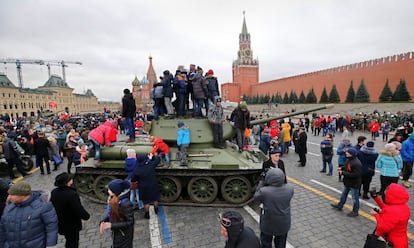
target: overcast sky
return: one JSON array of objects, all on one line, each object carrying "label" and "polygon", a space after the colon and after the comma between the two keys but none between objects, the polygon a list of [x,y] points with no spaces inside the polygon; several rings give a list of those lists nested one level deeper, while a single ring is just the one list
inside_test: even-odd
[{"label": "overcast sky", "polygon": [[[261,82],[304,73],[401,53],[414,50],[414,4],[412,0],[288,0],[264,0],[260,1],[244,0],[196,0],[192,1],[178,0],[114,0],[0,0],[0,59],[7,58],[80,61],[82,65],[70,64],[66,71],[67,82],[78,94],[90,89],[101,100],[121,101],[123,88],[130,88],[136,74],[140,80],[146,74],[148,67],[148,56],[152,54],[154,67],[158,77],[166,68],[173,72],[178,65],[198,64],[205,70],[213,69],[220,82],[230,82],[232,62],[237,56],[238,46],[238,36],[241,31],[244,10],[254,56],[259,59]],[[48,78],[47,66],[31,65],[22,65],[24,87],[35,88],[44,84]],[[5,72],[14,84],[18,85],[15,64],[0,64],[0,72]],[[62,75],[61,67],[52,66],[52,74]]]}]

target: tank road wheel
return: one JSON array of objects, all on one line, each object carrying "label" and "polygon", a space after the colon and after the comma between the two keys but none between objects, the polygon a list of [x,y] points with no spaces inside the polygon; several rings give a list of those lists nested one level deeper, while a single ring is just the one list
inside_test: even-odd
[{"label": "tank road wheel", "polygon": [[169,176],[163,176],[159,178],[160,194],[161,202],[169,203],[177,200],[181,194],[182,186],[180,180],[175,177]]},{"label": "tank road wheel", "polygon": [[74,184],[77,190],[81,193],[82,193],[86,194],[92,192],[93,189],[94,179],[92,175],[84,174],[77,174],[74,179]]},{"label": "tank road wheel", "polygon": [[33,161],[30,156],[23,156],[22,158],[21,156],[22,165],[23,169],[27,172],[31,170],[32,169],[34,164],[33,165]]},{"label": "tank road wheel", "polygon": [[117,177],[106,175],[99,175],[95,180],[93,186],[95,193],[95,194],[98,199],[106,202],[108,198],[108,194],[107,190],[108,190],[108,183]]},{"label": "tank road wheel", "polygon": [[252,189],[250,182],[245,177],[241,176],[232,176],[224,179],[221,186],[221,192],[224,199],[226,201],[233,204],[239,204],[245,202],[250,199],[251,195]]},{"label": "tank road wheel", "polygon": [[213,178],[209,177],[193,177],[189,182],[187,187],[188,193],[193,202],[202,203],[210,203],[216,199],[218,191],[218,187],[217,183]]}]

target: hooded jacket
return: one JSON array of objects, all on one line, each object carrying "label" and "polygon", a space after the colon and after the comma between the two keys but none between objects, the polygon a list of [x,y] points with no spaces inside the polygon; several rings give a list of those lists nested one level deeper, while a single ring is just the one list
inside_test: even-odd
[{"label": "hooded jacket", "polygon": [[376,161],[376,167],[380,169],[380,173],[382,176],[393,177],[398,177],[399,175],[399,171],[402,169],[403,165],[401,155],[396,151],[391,152],[385,150],[381,150],[378,157]]},{"label": "hooded jacket", "polygon": [[294,193],[293,185],[285,184],[285,176],[281,169],[276,168],[274,169],[270,169],[267,173],[264,182],[260,181],[257,191],[255,192],[254,199],[264,205],[260,216],[260,228],[261,232],[271,235],[278,236],[286,234],[289,230],[291,225],[291,210],[290,203]]},{"label": "hooded jacket", "polygon": [[361,175],[364,176],[370,176],[372,177],[375,173],[375,162],[378,156],[378,154],[373,147],[371,147],[363,146],[358,153],[357,157],[361,162],[362,166]]},{"label": "hooded jacket", "polygon": [[162,138],[156,138],[154,142],[153,148],[151,152],[151,153],[156,155],[159,154],[168,154],[170,153],[170,149],[168,145],[164,142]]},{"label": "hooded jacket", "polygon": [[105,145],[109,147],[111,145],[111,141],[110,136],[111,138],[111,132],[113,128],[113,126],[111,122],[110,121],[106,121],[104,124],[100,125],[94,129],[90,131],[88,135],[90,139],[92,139],[98,143],[102,145]]},{"label": "hooded jacket", "polygon": [[380,213],[373,214],[377,221],[376,234],[385,238],[392,243],[394,248],[404,248],[408,247],[407,228],[408,223],[410,215],[410,209],[408,205],[409,195],[407,191],[403,186],[393,183],[389,185],[389,186],[386,192],[385,197],[386,204],[382,201],[381,197],[375,197],[374,199],[378,205],[381,209]]},{"label": "hooded jacket", "polygon": [[401,149],[400,151],[402,159],[405,162],[414,163],[414,135],[411,135],[410,138],[409,138],[403,142],[402,143]]}]

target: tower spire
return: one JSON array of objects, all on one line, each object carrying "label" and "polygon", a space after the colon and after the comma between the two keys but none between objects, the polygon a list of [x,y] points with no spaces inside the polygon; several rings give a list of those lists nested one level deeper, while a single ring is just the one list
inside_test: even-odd
[{"label": "tower spire", "polygon": [[244,35],[248,35],[247,27],[245,17],[245,11],[243,11],[243,23],[242,30],[241,34]]}]

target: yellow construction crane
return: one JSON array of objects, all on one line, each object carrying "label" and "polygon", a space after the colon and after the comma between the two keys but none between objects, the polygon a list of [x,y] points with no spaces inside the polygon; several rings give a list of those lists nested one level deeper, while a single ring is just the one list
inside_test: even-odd
[{"label": "yellow construction crane", "polygon": [[66,78],[65,67],[68,67],[67,63],[68,64],[75,64],[82,65],[82,63],[78,61],[65,61],[63,60],[59,61],[55,60],[51,60],[49,61],[44,61],[44,63],[48,68],[48,73],[49,79],[51,76],[51,71],[50,67],[53,66],[61,66],[62,68],[62,78],[66,83]]},{"label": "yellow construction crane", "polygon": [[0,63],[8,64],[6,63],[15,63],[17,67],[17,74],[19,86],[21,88],[23,88],[23,82],[21,66],[23,64],[34,64],[43,65],[45,61],[41,60],[31,59],[2,59],[1,58]]}]

